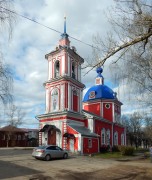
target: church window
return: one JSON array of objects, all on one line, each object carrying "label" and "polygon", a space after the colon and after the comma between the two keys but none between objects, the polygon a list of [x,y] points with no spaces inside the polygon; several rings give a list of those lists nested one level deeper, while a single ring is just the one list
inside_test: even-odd
[{"label": "church window", "polygon": [[76,63],[72,62],[72,78],[75,79],[75,64]]},{"label": "church window", "polygon": [[88,139],[88,148],[92,148],[92,139]]},{"label": "church window", "polygon": [[76,111],[77,113],[78,109],[78,98],[77,91],[75,89],[73,92],[73,111]]},{"label": "church window", "polygon": [[58,91],[59,90],[55,89],[52,91],[51,98],[51,110],[53,111],[57,111],[58,109]]},{"label": "church window", "polygon": [[124,145],[124,134],[121,134],[121,145]]},{"label": "church window", "polygon": [[108,110],[110,108],[110,104],[105,104],[105,106]]},{"label": "church window", "polygon": [[55,78],[58,77],[59,77],[60,68],[60,64],[58,60],[55,62]]},{"label": "church window", "polygon": [[103,128],[101,132],[101,144],[105,144],[105,129]]},{"label": "church window", "polygon": [[106,132],[106,144],[109,145],[110,145],[110,132],[109,128]]},{"label": "church window", "polygon": [[114,145],[118,145],[118,132],[115,132],[114,135]]}]

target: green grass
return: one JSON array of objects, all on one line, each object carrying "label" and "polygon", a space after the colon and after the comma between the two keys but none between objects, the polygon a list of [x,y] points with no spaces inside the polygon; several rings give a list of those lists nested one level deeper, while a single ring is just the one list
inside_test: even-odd
[{"label": "green grass", "polygon": [[102,153],[95,155],[94,156],[94,157],[101,158],[108,158],[106,159],[110,158],[108,159],[113,158],[118,158],[116,159],[121,158],[128,157],[126,156],[121,155],[121,153],[119,152],[108,152],[106,153]]}]

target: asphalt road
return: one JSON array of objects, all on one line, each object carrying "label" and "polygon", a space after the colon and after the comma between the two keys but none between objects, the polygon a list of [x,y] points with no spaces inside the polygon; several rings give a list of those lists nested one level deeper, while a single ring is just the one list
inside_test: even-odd
[{"label": "asphalt road", "polygon": [[64,159],[54,160],[49,161],[37,160],[31,156],[32,150],[12,149],[0,149],[0,179],[9,180],[52,180],[56,179],[77,180],[96,180],[101,179],[99,180],[133,179],[142,180],[151,179],[152,175],[152,163],[148,160],[143,160],[127,162],[120,162],[115,160],[111,160],[96,158],[85,156],[72,156],[68,159]]}]

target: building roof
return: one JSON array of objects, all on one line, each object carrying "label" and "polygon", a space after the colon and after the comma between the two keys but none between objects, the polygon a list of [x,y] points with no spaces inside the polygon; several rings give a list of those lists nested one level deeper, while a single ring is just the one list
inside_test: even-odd
[{"label": "building roof", "polygon": [[96,71],[97,73],[96,81],[96,85],[92,86],[87,92],[84,97],[83,102],[84,102],[92,100],[101,99],[117,99],[116,95],[117,95],[112,89],[105,85],[104,84],[104,79],[101,73],[103,72],[103,69],[100,67],[98,67]]},{"label": "building roof", "polygon": [[69,124],[67,125],[69,126],[75,130],[83,136],[95,137],[99,137],[99,135],[90,131],[89,129],[81,125]]},{"label": "building roof", "polygon": [[9,125],[1,128],[0,127],[0,132],[27,132],[23,130],[14,126]]},{"label": "building roof", "polygon": [[[104,85],[94,85],[96,86],[92,86],[87,92],[84,97],[83,102],[88,101],[94,99],[115,99],[115,94],[112,89],[111,90],[108,86]],[[94,98],[90,98],[90,93],[92,92],[96,93],[95,94]]]}]

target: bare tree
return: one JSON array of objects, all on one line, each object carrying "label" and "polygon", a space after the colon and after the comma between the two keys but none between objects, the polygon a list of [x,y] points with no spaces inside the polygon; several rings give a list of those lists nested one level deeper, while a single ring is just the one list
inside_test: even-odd
[{"label": "bare tree", "polygon": [[25,112],[23,112],[21,108],[16,107],[15,105],[11,105],[10,108],[9,107],[7,114],[6,112],[7,120],[7,124],[11,125],[12,126],[17,127],[17,126],[22,124],[23,122],[23,120],[25,116]]},{"label": "bare tree", "polygon": [[149,116],[145,117],[145,125],[144,132],[146,136],[149,140],[151,140],[152,143],[152,117],[147,117]]},{"label": "bare tree", "polygon": [[141,114],[137,112],[132,113],[134,114],[128,115],[128,116],[126,119],[124,116],[125,120],[127,129],[127,134],[129,142],[130,145],[131,143],[131,146],[135,145],[136,147],[137,148],[140,144],[141,146],[142,136],[142,132],[143,132],[142,128],[143,124],[143,120]]},{"label": "bare tree", "polygon": [[[0,100],[4,103],[2,104],[7,104],[7,103],[12,101],[12,97],[11,93],[12,87],[12,75],[10,67],[4,63],[4,59],[2,54],[2,49],[0,49]],[[8,31],[9,37],[10,38],[12,34],[12,31],[13,25],[15,21],[15,15],[6,9],[8,9],[13,8],[13,4],[11,0],[0,0],[0,30],[2,35],[4,31],[5,35],[6,34],[6,30]]]},{"label": "bare tree", "polygon": [[112,62],[110,66],[110,71],[114,71],[115,76],[111,75],[121,84],[123,80],[128,83],[133,90],[134,88],[138,101],[144,101],[148,105],[152,105],[151,101],[152,97],[152,1],[140,0],[116,0],[116,8],[111,8],[108,16],[110,22],[112,26],[112,31],[107,33],[107,37],[103,39],[99,34],[94,36],[94,42],[96,47],[97,47],[94,51],[94,56],[96,60],[89,63],[91,69],[87,73],[94,68],[99,66],[103,66],[107,61]]},{"label": "bare tree", "polygon": [[10,11],[8,11],[13,9],[13,1],[11,0],[0,0],[0,29],[1,31],[6,30],[8,31],[9,37],[11,37],[12,33],[13,26],[16,18],[14,13],[13,13]]}]

